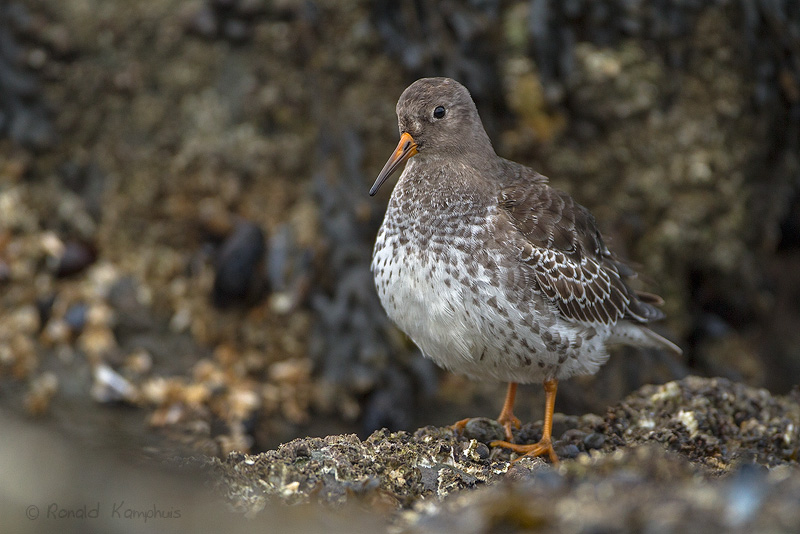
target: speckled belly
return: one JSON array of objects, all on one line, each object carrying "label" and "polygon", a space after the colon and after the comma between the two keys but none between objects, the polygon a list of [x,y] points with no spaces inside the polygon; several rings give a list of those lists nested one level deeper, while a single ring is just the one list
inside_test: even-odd
[{"label": "speckled belly", "polygon": [[[411,247],[408,235],[401,236],[384,228],[379,234],[373,256],[372,268],[379,297],[390,318],[417,344],[424,354],[446,369],[476,378],[527,383],[550,377],[563,377],[592,370],[575,358],[570,348],[581,333],[568,325],[555,323],[551,314],[543,318],[536,310],[535,294],[526,295],[504,284],[504,277],[497,274],[501,262],[492,257],[491,251],[450,245],[445,253],[435,245],[427,247]],[[599,346],[601,360],[605,361],[605,349]]]}]

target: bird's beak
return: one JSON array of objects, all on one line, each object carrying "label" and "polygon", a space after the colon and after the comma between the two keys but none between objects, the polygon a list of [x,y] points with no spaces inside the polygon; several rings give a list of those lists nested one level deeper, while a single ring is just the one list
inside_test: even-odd
[{"label": "bird's beak", "polygon": [[369,192],[370,196],[374,196],[383,183],[390,177],[399,166],[417,153],[417,145],[412,136],[408,133],[403,133],[395,150],[379,174]]}]

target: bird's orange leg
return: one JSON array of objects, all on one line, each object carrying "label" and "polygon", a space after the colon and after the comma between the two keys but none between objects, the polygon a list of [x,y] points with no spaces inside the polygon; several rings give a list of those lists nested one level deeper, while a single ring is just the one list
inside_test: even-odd
[{"label": "bird's orange leg", "polygon": [[510,442],[513,438],[512,431],[512,427],[519,429],[521,425],[520,420],[514,415],[513,410],[517,387],[517,383],[510,382],[508,386],[507,393],[503,407],[497,420],[505,429],[506,440]]},{"label": "bird's orange leg", "polygon": [[553,415],[558,382],[556,379],[544,380],[544,387],[546,395],[545,416],[543,430],[543,435],[540,441],[535,444],[521,445],[514,444],[507,441],[494,441],[490,443],[491,446],[507,448],[525,456],[535,457],[547,454],[554,465],[559,461],[552,445],[552,429]]}]

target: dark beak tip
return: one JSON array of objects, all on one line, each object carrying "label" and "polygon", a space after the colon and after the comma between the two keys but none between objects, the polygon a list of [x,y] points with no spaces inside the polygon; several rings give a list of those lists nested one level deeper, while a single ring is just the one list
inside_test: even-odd
[{"label": "dark beak tip", "polygon": [[369,196],[374,197],[378,191],[389,176],[384,176],[382,172],[376,180],[369,190]]}]

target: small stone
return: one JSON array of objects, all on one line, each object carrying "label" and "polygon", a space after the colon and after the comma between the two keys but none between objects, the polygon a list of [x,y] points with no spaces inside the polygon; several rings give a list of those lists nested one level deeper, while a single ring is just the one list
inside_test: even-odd
[{"label": "small stone", "polygon": [[583,441],[585,446],[587,450],[596,449],[600,449],[604,445],[605,441],[605,436],[600,433],[594,432],[586,436]]},{"label": "small stone", "polygon": [[580,426],[580,422],[578,416],[567,415],[559,413],[554,413],[553,418],[552,436],[560,436],[569,430],[574,429]]},{"label": "small stone", "polygon": [[229,412],[226,414],[228,418],[238,420],[243,420],[250,416],[252,412],[259,408],[261,403],[260,399],[257,393],[252,390],[241,388],[231,390],[228,396],[228,408]]},{"label": "small stone", "polygon": [[518,443],[536,443],[542,438],[542,432],[541,425],[535,425],[531,423],[527,423],[521,427],[517,435],[517,439]]},{"label": "small stone", "polygon": [[505,475],[505,479],[516,482],[530,481],[530,480],[534,479],[534,474],[533,469],[528,466],[524,465],[519,462],[514,462],[509,468]]},{"label": "small stone", "polygon": [[561,437],[561,441],[573,443],[577,443],[582,441],[586,437],[586,433],[578,429],[569,429],[563,433]]},{"label": "small stone", "polygon": [[78,333],[82,331],[87,322],[88,306],[82,302],[78,302],[69,306],[63,317],[63,321],[72,333]]},{"label": "small stone", "polygon": [[51,346],[61,344],[66,344],[70,339],[72,334],[72,330],[64,320],[53,319],[48,322],[42,334],[42,340],[46,345]]},{"label": "small stone", "polygon": [[39,244],[41,248],[45,253],[54,258],[60,258],[64,255],[65,245],[61,239],[53,232],[48,231],[42,233],[39,238]]},{"label": "small stone", "polygon": [[302,383],[308,381],[310,377],[312,364],[310,360],[306,359],[290,359],[273,363],[269,368],[269,378],[275,382],[292,383]]},{"label": "small stone", "polygon": [[189,384],[182,390],[183,400],[188,406],[201,406],[207,402],[211,396],[211,391],[206,384]]},{"label": "small stone", "polygon": [[104,403],[125,401],[130,402],[135,402],[138,397],[138,393],[135,387],[127,380],[109,366],[105,364],[100,364],[95,367],[93,372],[94,382],[91,389],[91,395],[97,402]]},{"label": "small stone", "polygon": [[224,242],[220,248],[216,263],[216,273],[212,293],[212,300],[215,306],[222,308],[238,304],[253,304],[261,298],[266,288],[265,276],[262,269],[266,247],[264,233],[256,224],[248,222],[240,222]]},{"label": "small stone", "polygon": [[86,315],[86,322],[89,326],[98,327],[109,327],[113,325],[114,321],[114,310],[104,302],[95,302],[88,307]]},{"label": "small stone", "polygon": [[463,431],[463,436],[468,439],[474,439],[480,442],[487,443],[496,440],[501,440],[505,439],[505,429],[498,421],[489,418],[480,417],[470,419],[466,424]]},{"label": "small stone", "polygon": [[490,456],[490,451],[488,447],[485,443],[479,442],[476,446],[474,450],[475,454],[482,460],[487,460]]},{"label": "small stone", "polygon": [[148,351],[140,349],[126,356],[124,366],[127,371],[136,375],[142,375],[147,373],[152,369],[153,363],[152,357]]},{"label": "small stone", "polygon": [[170,398],[174,397],[173,393],[175,389],[174,383],[174,379],[170,380],[157,376],[145,381],[140,388],[141,398],[145,401],[153,405],[162,405]]},{"label": "small stone", "polygon": [[10,327],[17,332],[27,334],[34,334],[40,329],[40,314],[35,305],[27,305],[19,308],[12,314]]},{"label": "small stone", "polygon": [[116,339],[111,329],[100,326],[95,326],[91,327],[87,327],[78,338],[78,345],[80,349],[87,353],[90,359],[98,359],[103,356],[108,354],[117,347]]},{"label": "small stone", "polygon": [[92,245],[79,241],[68,241],[64,244],[63,251],[58,262],[55,273],[57,277],[66,277],[80,272],[93,263],[97,258],[97,251]]},{"label": "small stone", "polygon": [[7,262],[1,259],[0,260],[0,284],[5,284],[11,280],[11,269]]},{"label": "small stone", "polygon": [[577,457],[580,453],[579,449],[576,445],[572,444],[568,444],[561,446],[556,446],[555,451],[559,458],[564,459],[573,459]]}]

